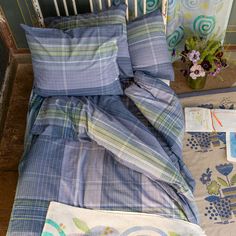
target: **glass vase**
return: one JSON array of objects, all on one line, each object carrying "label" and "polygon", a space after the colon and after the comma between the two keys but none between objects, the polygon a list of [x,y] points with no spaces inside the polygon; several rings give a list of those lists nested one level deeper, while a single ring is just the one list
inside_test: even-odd
[{"label": "glass vase", "polygon": [[207,76],[201,77],[196,78],[198,79],[193,79],[189,76],[187,79],[188,86],[193,89],[196,90],[198,90],[203,89],[206,83]]}]

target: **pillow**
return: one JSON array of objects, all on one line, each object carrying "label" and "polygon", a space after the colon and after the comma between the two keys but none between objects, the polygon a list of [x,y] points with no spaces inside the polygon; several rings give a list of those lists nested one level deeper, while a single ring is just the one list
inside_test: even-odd
[{"label": "pillow", "polygon": [[123,24],[123,34],[118,43],[118,56],[117,61],[119,66],[120,74],[120,78],[133,77],[133,72],[128,48],[127,39],[126,13],[127,6],[125,4],[121,4],[117,6],[113,6],[106,10],[96,13],[81,14],[74,16],[61,17],[45,18],[45,23],[48,28],[66,29],[70,29],[80,27],[86,27],[106,25],[115,24]]},{"label": "pillow", "polygon": [[122,36],[123,29],[122,25],[111,25],[87,28],[79,28],[65,31],[56,29],[37,28],[21,25],[25,31],[26,36],[32,56],[32,60],[34,73],[34,91],[41,96],[70,95],[84,96],[95,95],[118,95],[123,94],[119,80],[119,72],[117,62],[116,63],[118,50],[117,43],[117,39]]},{"label": "pillow", "polygon": [[170,57],[166,40],[165,31],[162,16],[159,11],[155,11],[150,13],[135,19],[135,20],[130,22],[127,27],[128,39],[128,43],[130,55],[131,60],[134,71],[141,71],[152,76],[157,77],[164,79],[170,80],[174,80],[174,72]]}]

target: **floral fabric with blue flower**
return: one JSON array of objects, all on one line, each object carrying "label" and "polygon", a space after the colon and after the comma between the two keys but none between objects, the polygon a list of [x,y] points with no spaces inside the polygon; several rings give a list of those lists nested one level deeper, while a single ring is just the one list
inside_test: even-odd
[{"label": "floral fabric with blue flower", "polygon": [[[204,133],[196,132],[194,133],[185,133],[184,142],[183,157],[186,164],[190,170],[196,182],[196,187],[194,193],[199,211],[201,227],[205,230],[207,235],[212,236],[222,236],[235,235],[236,229],[236,163],[231,163],[226,160],[226,137],[225,133]],[[190,97],[181,99],[183,106],[194,106],[205,107],[211,109],[215,108],[222,109],[235,109],[236,103],[236,92],[227,92],[219,94],[211,94],[203,96]]]}]

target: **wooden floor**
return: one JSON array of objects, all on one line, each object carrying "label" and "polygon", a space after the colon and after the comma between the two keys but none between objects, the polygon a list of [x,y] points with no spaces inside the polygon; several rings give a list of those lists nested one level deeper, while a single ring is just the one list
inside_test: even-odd
[{"label": "wooden floor", "polygon": [[[18,176],[17,167],[23,151],[23,146],[25,127],[26,116],[29,97],[32,85],[33,75],[31,64],[20,64],[18,67],[11,98],[4,130],[1,142],[0,143],[0,236],[5,236],[12,208]],[[223,72],[222,76],[225,80],[224,82],[214,79],[208,80],[206,89],[218,88],[236,86],[236,67],[233,63],[232,66],[228,68]],[[181,75],[178,65],[176,67],[176,81],[171,85],[177,93],[190,92],[191,90],[186,85],[185,81]]]}]

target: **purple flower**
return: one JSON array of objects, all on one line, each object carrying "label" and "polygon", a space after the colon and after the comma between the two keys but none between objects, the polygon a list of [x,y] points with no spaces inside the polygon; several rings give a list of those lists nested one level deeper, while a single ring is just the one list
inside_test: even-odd
[{"label": "purple flower", "polygon": [[219,72],[220,74],[221,69],[222,69],[221,65],[216,63],[217,65],[217,69],[214,70],[214,72],[211,72],[210,75],[215,77]]},{"label": "purple flower", "polygon": [[227,65],[227,63],[226,59],[222,59],[220,60],[221,62],[222,67],[226,67]]},{"label": "purple flower", "polygon": [[205,60],[201,63],[201,66],[207,71],[209,71],[212,67],[212,66],[209,61]]},{"label": "purple flower", "polygon": [[195,50],[193,50],[187,54],[188,57],[190,61],[193,61],[191,62],[196,63],[200,58],[200,52]]},{"label": "purple flower", "polygon": [[215,71],[210,73],[211,76],[215,77],[217,74],[216,69]]},{"label": "purple flower", "polygon": [[173,49],[172,54],[172,56],[176,56],[176,51],[177,50]]},{"label": "purple flower", "polygon": [[194,64],[190,69],[190,77],[193,79],[197,79],[199,77],[203,77],[205,76],[205,72],[202,66],[197,64]]},{"label": "purple flower", "polygon": [[206,171],[206,173],[203,173],[200,179],[200,181],[203,182],[201,183],[205,185],[206,184],[211,181],[211,177],[212,171],[210,171],[209,167]]},{"label": "purple flower", "polygon": [[216,57],[220,59],[221,58],[223,57],[223,52],[221,51],[217,53],[216,56]]},{"label": "purple flower", "polygon": [[210,182],[211,178],[210,180],[211,174],[209,174],[203,173],[200,179],[200,182],[201,180],[202,184],[206,184],[206,183]]},{"label": "purple flower", "polygon": [[222,67],[221,62],[222,61],[214,60],[214,62],[217,67],[217,68]]}]

